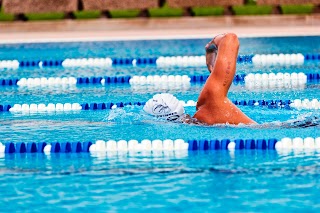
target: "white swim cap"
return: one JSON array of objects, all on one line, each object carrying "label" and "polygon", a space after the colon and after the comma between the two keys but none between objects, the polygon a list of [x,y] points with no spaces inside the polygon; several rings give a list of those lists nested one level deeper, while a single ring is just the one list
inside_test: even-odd
[{"label": "white swim cap", "polygon": [[184,108],[182,104],[176,97],[171,94],[167,93],[160,93],[162,94],[157,94],[153,96],[153,98],[147,101],[143,109],[145,112],[149,114],[158,118],[163,118],[169,121],[175,121],[181,117],[184,113]]}]

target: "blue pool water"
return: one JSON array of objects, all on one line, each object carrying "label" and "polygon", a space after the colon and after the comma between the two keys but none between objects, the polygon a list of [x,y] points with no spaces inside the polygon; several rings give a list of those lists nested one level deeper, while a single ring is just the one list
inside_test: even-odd
[{"label": "blue pool water", "polygon": [[[133,212],[162,211],[207,212],[267,212],[271,209],[275,212],[318,212],[320,207],[318,193],[320,187],[319,178],[319,152],[313,151],[278,152],[274,150],[246,150],[228,151],[218,150],[216,151],[196,151],[119,153],[39,154],[12,154],[0,155],[0,208],[6,212],[18,211],[23,212],[63,211],[78,212],[90,211],[101,212],[115,212],[124,211]],[[199,126],[159,121],[144,114],[141,106],[127,106],[113,110],[39,113],[20,113],[0,112],[0,142],[67,142],[105,140],[182,139],[256,139],[308,137],[316,138],[320,136],[319,126],[304,128],[285,128],[278,124],[291,119],[299,119],[304,116],[313,115],[319,116],[319,110],[309,109],[291,109],[245,106],[239,106],[250,117],[260,123],[273,123],[266,128],[243,126]],[[208,40],[202,39],[182,40],[128,41],[106,42],[57,43],[0,45],[0,60],[33,60],[98,57],[149,57],[203,54],[203,48]],[[128,84],[90,85],[35,87],[0,86],[0,104],[62,103],[127,102],[146,101],[158,92],[170,92],[183,101],[196,100],[204,83],[197,83],[184,88],[172,88],[162,89],[151,87],[133,87]],[[200,75],[207,74],[206,67],[171,67],[161,68],[151,65],[146,66],[115,66],[107,68],[65,68],[61,67],[6,69],[0,70],[0,78],[55,77],[74,77],[171,74],[178,75]],[[280,37],[278,38],[240,38],[240,54],[320,53],[320,37]],[[320,99],[320,85],[318,81],[309,82],[304,88],[250,90],[243,84],[232,85],[229,94],[230,100]],[[303,65],[256,67],[250,64],[237,64],[237,74],[281,72],[319,73],[320,60],[306,61]],[[186,112],[192,116],[195,111],[195,107],[186,107]]]},{"label": "blue pool water", "polygon": [[317,212],[319,208],[319,154],[289,154],[279,155],[274,152],[237,152],[233,155],[227,152],[221,151],[217,152],[192,152],[187,154],[171,153],[164,155],[153,156],[140,154],[131,156],[121,155],[93,157],[87,154],[82,155],[32,156],[11,156],[0,161],[1,169],[0,183],[2,198],[0,202],[2,209],[6,211],[41,212],[45,211],[54,212],[64,211],[77,212],[93,211],[98,212],[118,212],[122,211],[135,212],[146,212],[151,210],[157,212],[169,211],[174,212],[182,211],[187,212],[269,212],[271,207],[274,212]]}]

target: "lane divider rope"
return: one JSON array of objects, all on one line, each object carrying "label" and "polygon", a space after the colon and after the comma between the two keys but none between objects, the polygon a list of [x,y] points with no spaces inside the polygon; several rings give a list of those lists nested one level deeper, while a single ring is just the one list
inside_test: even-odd
[{"label": "lane divider rope", "polygon": [[[51,77],[47,78],[43,77],[39,78],[23,78],[19,79],[15,78],[9,79],[0,79],[0,86],[41,86],[60,85],[103,84],[101,85],[110,84],[125,84],[129,83],[132,85],[144,85],[170,83],[176,83],[181,84],[190,83],[201,83],[206,81],[209,75],[193,75],[189,76],[185,75],[149,75],[147,76],[117,76],[111,77],[107,76],[103,77],[77,77],[79,78],[71,77]],[[317,81],[320,80],[320,73],[294,73],[288,74],[290,73],[259,73],[239,74],[235,75],[233,82],[236,83],[241,83],[243,82],[247,85],[257,84],[266,85],[275,85],[280,83],[303,84],[307,82]]]},{"label": "lane divider rope", "polygon": [[285,137],[287,138],[282,138],[281,140],[276,143],[275,148],[277,150],[289,150],[294,149],[292,150],[301,149],[312,149],[310,150],[316,149],[320,150],[320,137],[317,138],[307,137],[303,139],[299,137],[291,139],[292,138]]},{"label": "lane divider rope", "polygon": [[38,86],[43,85],[41,86],[54,85],[73,85],[77,84],[77,79],[73,77],[68,77],[70,78],[65,77],[61,78],[59,77],[55,78],[52,77],[48,78],[23,78],[19,80],[18,80],[16,84],[19,86]]},{"label": "lane divider rope", "polygon": [[17,60],[0,60],[0,69],[18,69],[20,65],[20,62]]},{"label": "lane divider rope", "polygon": [[[104,58],[68,58],[61,60],[52,59],[44,60],[0,60],[0,68],[13,69],[17,69],[20,67],[54,67],[58,66],[67,67],[108,67],[118,65],[136,66],[139,65],[156,65],[161,67],[166,66],[205,66],[205,56],[168,56],[137,58],[112,58],[108,57]],[[281,54],[266,54],[246,55],[242,55],[238,56],[237,61],[239,63],[252,63],[255,65],[274,65],[278,64],[283,65],[291,65],[302,64],[306,61],[315,61],[320,60],[320,54],[316,53],[306,54],[297,53],[297,54]]]},{"label": "lane divider rope", "polygon": [[174,94],[174,91],[178,91],[180,92],[187,91],[191,88],[192,84],[189,82],[171,82],[169,83],[150,84],[142,84],[144,85],[136,84],[132,84],[130,85],[130,89],[133,91],[146,91],[146,90],[150,91],[159,92],[159,90],[166,90],[167,92],[172,91]]},{"label": "lane divider rope", "polygon": [[245,87],[248,89],[261,89],[272,88],[270,89],[279,88],[297,88],[304,89],[307,83],[310,82],[314,81],[314,77],[318,78],[316,77],[319,75],[307,75],[301,72],[299,73],[290,73],[292,74],[286,73],[272,73],[266,74],[268,73],[258,74],[260,73],[254,74],[250,73],[244,77]]},{"label": "lane divider rope", "polygon": [[267,73],[260,74],[260,73],[255,74],[249,73],[251,74],[246,75],[244,79],[245,85],[251,86],[255,85],[259,85],[262,87],[271,87],[283,85],[287,84],[291,85],[306,84],[308,79],[307,75],[301,72],[299,73],[290,73],[292,74],[286,73],[280,73],[274,74],[276,73],[271,73],[267,74]]},{"label": "lane divider rope", "polygon": [[[164,75],[161,76],[157,75],[150,75],[148,76],[133,76],[129,81],[130,84],[133,85],[137,85],[156,84],[165,84],[170,83],[181,84],[190,83],[191,79],[191,78],[186,75],[181,76],[179,75],[168,75],[170,76]],[[194,77],[193,82],[194,82],[197,80],[201,81],[205,81],[208,77],[209,76],[202,76],[201,75],[200,79]],[[202,77],[204,78],[201,79],[201,76]]]},{"label": "lane divider rope", "polygon": [[[42,104],[24,104],[4,105],[0,105],[0,112],[10,112],[14,113],[19,112],[51,112],[68,111],[91,110],[101,110],[114,109],[120,107],[124,107],[129,105],[138,106],[144,106],[146,102],[120,102],[116,103],[108,102],[106,103],[85,103],[81,104],[77,103],[55,103],[57,104],[49,103],[48,105]],[[293,100],[234,100],[233,103],[239,106],[266,106],[269,108],[281,108],[290,109],[294,108],[299,110],[304,109],[320,109],[320,100],[316,99],[309,100],[309,99],[297,99]],[[189,107],[196,106],[197,102],[191,100],[186,101],[180,101],[184,107]]]},{"label": "lane divider rope", "polygon": [[[252,63],[257,66],[284,65],[299,65],[303,64],[305,59],[307,59],[305,60],[311,59],[312,61],[312,55],[311,58],[308,54],[308,59],[303,54],[299,53],[297,54],[257,54],[252,57]],[[314,55],[314,59],[316,60],[320,60],[318,58],[318,55]]]},{"label": "lane divider rope", "polygon": [[[56,104],[50,103],[48,105],[42,104],[15,104],[8,110],[11,112],[45,112],[64,111],[75,111],[82,110],[82,106],[78,103],[64,103],[66,104],[58,103]],[[1,111],[1,106],[0,109]]]},{"label": "lane divider rope", "polygon": [[93,153],[97,152],[142,151],[177,151],[184,150],[188,151],[205,150],[286,150],[320,150],[320,137],[315,138],[311,137],[302,138],[298,137],[294,138],[283,138],[279,140],[274,138],[268,139],[238,139],[234,140],[226,139],[219,140],[215,139],[201,139],[199,140],[193,139],[186,141],[182,139],[170,140],[172,139],[160,140],[159,139],[153,140],[145,139],[140,141],[132,139],[133,140],[118,140],[120,141],[110,140],[106,141],[102,140],[98,140],[94,143],[90,142],[54,142],[50,143],[46,142],[28,142],[26,143],[22,142],[14,143],[12,142],[0,143],[0,153],[8,154],[13,153],[43,153],[47,154],[54,153],[72,153],[89,152]]},{"label": "lane divider rope", "polygon": [[156,65],[159,67],[164,67],[175,66],[179,67],[194,66],[205,66],[206,64],[206,59],[204,55],[202,56],[163,56],[159,57],[156,61]]},{"label": "lane divider rope", "polygon": [[85,67],[89,66],[94,67],[111,67],[113,63],[113,60],[110,58],[92,58],[74,59],[69,59],[67,58],[61,62],[61,66],[66,67]]}]

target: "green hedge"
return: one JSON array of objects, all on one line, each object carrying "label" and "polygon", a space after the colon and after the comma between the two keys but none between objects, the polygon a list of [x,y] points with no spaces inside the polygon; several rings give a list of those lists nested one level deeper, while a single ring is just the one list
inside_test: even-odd
[{"label": "green hedge", "polygon": [[[233,6],[232,9],[235,15],[267,15],[272,13],[272,6],[267,6],[265,5],[261,6],[255,5],[255,0],[246,0],[247,5]],[[184,10],[181,8],[170,8],[166,5],[162,6],[164,7],[149,9],[148,11],[151,17],[179,17],[183,16]],[[311,4],[306,4],[304,5],[286,5],[280,6],[283,14],[311,14],[315,7]],[[218,16],[223,15],[224,9],[223,7],[195,7],[191,9],[195,16]],[[33,13],[31,14],[26,14],[27,20],[60,20],[65,18],[65,13],[44,13],[38,14]],[[109,12],[112,18],[134,18],[139,16],[141,10],[114,10]],[[78,11],[73,13],[76,19],[93,19],[101,17],[101,11]],[[13,21],[16,17],[12,14],[6,14],[0,8],[0,21]]]},{"label": "green hedge", "polygon": [[74,15],[76,19],[95,19],[100,17],[101,16],[101,12],[99,11],[75,11],[77,12],[73,12]]},{"label": "green hedge", "polygon": [[46,20],[59,20],[64,19],[65,15],[64,13],[27,13],[29,14],[25,14],[26,18],[31,21]]},{"label": "green hedge", "polygon": [[222,7],[195,7],[193,8],[192,9],[192,10],[195,16],[219,16],[223,15],[224,11],[224,8]]},{"label": "green hedge", "polygon": [[249,5],[243,5],[239,6],[233,6],[232,9],[236,16],[237,15],[267,15],[272,13],[272,6],[267,6]]},{"label": "green hedge", "polygon": [[9,14],[3,13],[3,11],[4,10],[0,9],[0,21],[14,21],[15,18],[13,14]]},{"label": "green hedge", "polygon": [[112,10],[114,11],[110,11],[110,14],[112,18],[134,18],[138,16],[140,12],[140,10]]},{"label": "green hedge", "polygon": [[285,14],[311,14],[314,8],[314,6],[310,4],[305,4],[307,5],[285,5],[281,6],[282,13]]},{"label": "green hedge", "polygon": [[158,8],[153,8],[148,10],[150,15],[150,17],[181,17],[183,15],[184,11],[183,9],[179,8],[170,8],[166,5],[162,6],[164,7]]}]

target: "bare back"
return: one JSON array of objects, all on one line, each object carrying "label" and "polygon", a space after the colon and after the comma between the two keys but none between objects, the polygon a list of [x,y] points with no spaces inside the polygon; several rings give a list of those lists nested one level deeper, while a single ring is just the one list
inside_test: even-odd
[{"label": "bare back", "polygon": [[197,111],[194,116],[197,120],[210,125],[215,124],[223,124],[227,123],[232,124],[251,124],[255,123],[227,98],[227,94],[233,80],[236,70],[236,65],[239,46],[239,42],[237,37],[234,33],[229,33],[216,38],[212,42],[218,46],[218,53],[215,61],[210,60],[210,55],[206,54],[208,68],[211,73],[204,86],[198,99],[197,107]]}]

